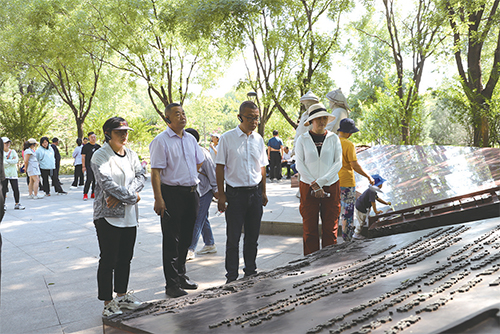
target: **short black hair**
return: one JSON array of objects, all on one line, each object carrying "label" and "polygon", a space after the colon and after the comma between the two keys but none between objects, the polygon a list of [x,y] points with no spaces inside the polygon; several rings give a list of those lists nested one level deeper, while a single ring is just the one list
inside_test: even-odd
[{"label": "short black hair", "polygon": [[56,137],[55,136],[52,140],[52,143],[55,143],[59,141],[60,140]]},{"label": "short black hair", "polygon": [[277,136],[279,134],[278,131],[279,130],[273,130],[273,136]]},{"label": "short black hair", "polygon": [[258,107],[254,102],[250,101],[245,101],[240,105],[239,110],[239,114],[242,116],[245,109],[249,109],[253,110],[258,109]]},{"label": "short black hair", "polygon": [[198,131],[192,128],[188,128],[184,130],[194,136],[197,142],[199,142],[199,138],[200,138]]},{"label": "short black hair", "polygon": [[80,146],[82,143],[82,139],[78,138],[76,140],[77,145]]},{"label": "short black hair", "polygon": [[96,134],[93,132],[89,132],[88,135],[89,138],[90,136]]},{"label": "short black hair", "polygon": [[165,115],[166,115],[173,109],[171,108],[177,107],[181,107],[182,109],[182,105],[178,103],[171,103],[165,107]]},{"label": "short black hair", "polygon": [[[40,142],[40,146],[44,147],[42,145],[42,143],[45,141],[50,142],[48,137],[44,136],[42,138],[41,136]],[[48,150],[48,147],[47,148]]]}]

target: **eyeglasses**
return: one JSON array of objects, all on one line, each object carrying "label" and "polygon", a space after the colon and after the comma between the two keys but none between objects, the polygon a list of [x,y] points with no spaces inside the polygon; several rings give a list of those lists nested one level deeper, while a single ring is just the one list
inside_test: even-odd
[{"label": "eyeglasses", "polygon": [[257,123],[260,123],[261,118],[259,117],[261,116],[254,117],[242,115],[244,117],[250,122],[254,122],[257,121]]}]

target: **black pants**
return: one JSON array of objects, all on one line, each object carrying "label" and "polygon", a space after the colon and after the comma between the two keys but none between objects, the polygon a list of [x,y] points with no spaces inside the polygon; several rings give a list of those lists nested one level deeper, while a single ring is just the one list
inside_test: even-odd
[{"label": "black pants", "polygon": [[130,273],[130,264],[132,260],[137,231],[136,227],[119,228],[108,223],[104,217],[94,221],[97,234],[100,252],[100,256],[97,274],[98,290],[98,300],[109,301],[113,299],[112,293],[114,288],[114,292],[119,293],[126,293],[128,285]]},{"label": "black pants", "polygon": [[[5,213],[3,209],[4,205],[5,201],[4,203],[3,189],[0,192],[0,222],[1,222]],[[0,292],[1,290],[1,256],[2,242],[2,238],[0,233]],[[0,182],[0,188],[3,188],[2,182]]]},{"label": "black pants", "polygon": [[55,186],[56,184],[60,186],[62,184],[59,178],[59,174],[60,166],[55,166],[57,167],[53,170],[52,177],[52,186],[56,187]]},{"label": "black pants", "polygon": [[87,179],[86,179],[83,192],[85,194],[87,194],[89,190],[91,185],[92,185],[92,193],[94,193],[95,186],[95,182],[93,170],[92,170],[91,166],[87,165],[86,170],[86,175]]},{"label": "black pants", "polygon": [[84,185],[84,178],[82,170],[82,166],[80,163],[79,165],[75,165],[74,176],[74,180],[72,184],[72,186],[76,187],[78,185]]},{"label": "black pants", "polygon": [[242,229],[244,226],[244,233],[243,254],[245,266],[244,271],[247,276],[256,273],[256,261],[258,241],[263,210],[262,201],[262,190],[260,186],[254,189],[250,190],[243,188],[234,188],[228,185],[226,188],[226,197],[228,205],[225,212],[226,224],[226,235],[227,237],[226,246],[225,267],[227,272],[225,277],[229,280],[234,280],[238,278],[239,258],[239,245]]},{"label": "black pants", "polygon": [[270,168],[269,177],[270,179],[277,178],[275,179],[280,179],[282,178],[281,169],[281,155],[279,151],[274,151],[270,152]]},{"label": "black pants", "polygon": [[291,176],[291,164],[287,162],[282,162],[281,165],[281,167],[286,167],[287,169],[287,178],[290,178]]},{"label": "black pants", "polygon": [[197,216],[199,208],[199,196],[196,190],[192,191],[187,187],[173,186],[169,186],[162,184],[161,187],[162,196],[165,203],[167,212],[161,219],[161,225],[163,240],[162,244],[163,258],[163,269],[167,287],[179,284],[179,276],[186,274],[186,265],[185,267],[187,252],[192,240],[194,226]]},{"label": "black pants", "polygon": [[54,178],[55,174],[55,170],[44,169],[40,169],[41,171],[42,182],[41,183],[41,190],[45,192],[46,194],[50,194],[50,191],[49,176],[51,177],[53,186],[54,186],[55,192],[58,193],[63,192],[63,190],[60,184],[59,180]]},{"label": "black pants", "polygon": [[6,194],[8,190],[8,183],[10,180],[11,187],[14,193],[14,197],[16,205],[20,200],[20,195],[18,183],[18,179],[4,179],[6,180],[2,181],[2,192],[4,199],[6,198]]}]

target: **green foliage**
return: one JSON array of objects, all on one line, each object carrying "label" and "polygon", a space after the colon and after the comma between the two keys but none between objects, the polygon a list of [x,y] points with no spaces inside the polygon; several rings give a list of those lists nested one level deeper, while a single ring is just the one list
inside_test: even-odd
[{"label": "green foliage", "polygon": [[[397,93],[397,87],[393,86],[386,78],[385,83],[387,89],[375,88],[375,98],[376,102],[367,105],[361,104],[361,109],[363,116],[359,125],[360,132],[353,135],[353,141],[360,143],[369,143],[402,145],[401,133],[402,121],[408,111],[401,105],[401,101]],[[412,113],[409,124],[411,137],[410,145],[414,145],[422,143],[426,139],[425,127],[425,123],[429,115],[426,112],[421,99],[416,99],[411,107]]]},{"label": "green foliage", "polygon": [[[446,81],[439,87],[433,91],[437,112],[441,112],[447,119],[440,122],[438,121],[444,117],[432,116],[439,124],[431,134],[436,143],[441,141],[448,142],[455,145],[474,145],[474,132],[477,125],[475,124],[476,110],[473,104],[467,96],[462,93],[463,86],[461,85],[460,80],[456,79]],[[498,102],[500,95],[497,89],[491,101],[487,101],[488,109],[483,109],[483,116],[490,120],[489,125],[490,139],[492,143],[498,143],[500,126],[500,106]],[[456,133],[460,135],[453,135]]]},{"label": "green foliage", "polygon": [[236,95],[233,91],[232,96],[229,94],[229,98],[215,98],[204,96],[199,96],[198,98],[188,101],[184,107],[187,117],[187,126],[196,129],[200,135],[200,146],[208,147],[210,140],[210,134],[215,133],[221,134],[236,127],[239,123],[237,120],[238,109],[240,104],[243,100],[239,101],[235,99]]},{"label": "green foliage", "polygon": [[23,144],[27,139],[32,138],[38,139],[45,134],[51,125],[51,121],[48,116],[47,103],[47,99],[41,98],[31,94],[23,95],[14,95],[13,100],[0,99],[0,128],[3,136],[9,137],[13,142],[16,148],[22,149]]}]

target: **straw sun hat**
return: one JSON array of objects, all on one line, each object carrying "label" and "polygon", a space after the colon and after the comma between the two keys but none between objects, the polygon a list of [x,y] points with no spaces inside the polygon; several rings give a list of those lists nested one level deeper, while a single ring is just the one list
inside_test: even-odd
[{"label": "straw sun hat", "polygon": [[327,110],[323,104],[322,103],[318,103],[309,107],[308,111],[309,115],[309,116],[304,124],[305,126],[309,126],[310,125],[312,120],[316,118],[324,117],[328,117],[328,123],[329,123],[335,120],[335,116],[327,112]]}]

